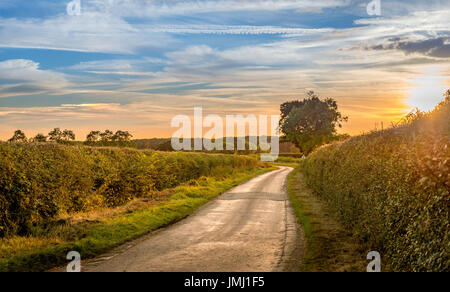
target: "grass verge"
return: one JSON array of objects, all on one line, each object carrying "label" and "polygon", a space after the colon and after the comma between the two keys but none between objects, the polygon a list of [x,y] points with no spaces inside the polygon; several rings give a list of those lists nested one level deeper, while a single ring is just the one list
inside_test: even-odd
[{"label": "grass verge", "polygon": [[326,207],[320,199],[313,195],[306,185],[300,167],[297,167],[290,175],[288,181],[288,190],[292,206],[298,219],[304,230],[306,242],[306,251],[301,269],[302,272],[365,272],[367,263],[365,257],[367,251],[365,247],[342,227],[338,222],[337,216],[333,211]]},{"label": "grass verge", "polygon": [[299,165],[299,163],[291,162],[291,163],[275,162],[272,164],[275,166],[285,166],[294,168],[294,169],[298,167]]},{"label": "grass verge", "polygon": [[177,222],[191,214],[203,205],[235,186],[263,173],[273,170],[275,168],[258,168],[253,170],[235,172],[222,179],[203,177],[173,189],[167,200],[153,204],[136,204],[136,208],[124,208],[122,212],[105,212],[108,216],[87,216],[97,218],[93,220],[83,220],[77,219],[79,223],[74,224],[68,220],[60,220],[48,226],[44,226],[35,231],[35,235],[27,237],[16,237],[0,239],[0,272],[13,271],[44,271],[56,266],[66,264],[66,256],[69,251],[79,251],[83,259],[91,258],[126,242],[137,238],[150,232]]}]

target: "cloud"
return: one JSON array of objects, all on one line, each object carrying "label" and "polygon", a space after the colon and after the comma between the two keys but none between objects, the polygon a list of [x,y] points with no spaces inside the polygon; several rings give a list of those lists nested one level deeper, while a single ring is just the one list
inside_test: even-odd
[{"label": "cloud", "polygon": [[419,54],[431,57],[442,58],[450,58],[450,37],[439,37],[430,39],[415,41],[402,40],[399,38],[393,38],[389,39],[387,43],[369,46],[367,46],[363,49],[370,50],[398,50],[403,52],[407,55],[412,54]]},{"label": "cloud", "polygon": [[435,10],[431,11],[426,11],[418,9],[417,8],[412,12],[400,15],[378,17],[376,18],[362,18],[355,21],[355,24],[360,25],[371,26],[375,31],[394,34],[401,34],[415,31],[430,32],[448,32],[450,20],[448,16],[450,12],[450,5],[446,4]]},{"label": "cloud", "polygon": [[323,8],[331,8],[347,6],[352,1],[348,0],[323,0],[319,1],[311,0],[253,0],[249,1],[243,0],[175,0],[168,1],[154,0],[145,1],[141,0],[94,0],[87,2],[85,9],[94,10],[106,11],[113,14],[125,17],[149,17],[175,15],[185,15],[200,14],[216,12],[253,11],[295,10],[313,12],[321,12]]},{"label": "cloud", "polygon": [[30,60],[20,59],[14,59],[0,62],[0,83],[4,83],[8,84],[0,88],[0,97],[19,95],[34,93],[40,93],[44,91],[48,92],[63,88],[69,85],[69,83],[63,74],[39,69],[39,64]]},{"label": "cloud", "polygon": [[260,35],[269,34],[294,35],[296,36],[320,33],[331,32],[333,29],[313,29],[289,27],[267,26],[232,25],[216,25],[204,24],[202,25],[176,25],[152,26],[147,28],[145,31],[152,32],[183,34],[213,34],[228,35],[226,34],[235,35]]},{"label": "cloud", "polygon": [[[348,4],[349,0],[327,0],[323,1],[303,0],[255,0],[251,1],[227,0],[150,1],[136,0],[82,0],[82,14],[78,16],[67,16],[64,11],[47,18],[27,18],[21,19],[0,17],[0,47],[13,48],[30,48],[87,52],[94,52],[128,54],[135,54],[145,49],[152,48],[167,48],[175,43],[174,34],[250,34],[254,35],[263,34],[294,34],[299,35],[308,34],[309,30],[304,28],[250,25],[213,25],[206,21],[202,21],[198,24],[183,23],[178,25],[176,18],[166,21],[158,21],[162,16],[199,14],[227,12],[240,11],[274,11],[304,9],[311,9],[342,6]],[[155,22],[164,24],[155,25]]]},{"label": "cloud", "polygon": [[229,35],[287,35],[304,36],[321,33],[331,32],[331,29],[315,29],[288,27],[266,26],[216,25],[205,24],[197,25],[177,25],[173,24],[157,25],[145,22],[140,24],[133,24],[113,15],[96,12],[91,12],[76,16],[60,16],[48,19],[28,19],[24,20],[0,18],[0,47],[17,48],[31,48],[87,52],[94,52],[128,54],[134,54],[141,50],[148,48],[167,48],[175,43],[174,34],[206,34]]},{"label": "cloud", "polygon": [[44,71],[39,69],[39,63],[30,60],[20,59],[13,59],[0,62],[0,80],[13,80],[35,82],[47,82],[51,83],[58,82],[63,82],[66,80],[59,73],[55,73],[50,71]]},{"label": "cloud", "polygon": [[28,84],[24,84],[22,85],[10,86],[6,86],[2,88],[0,88],[0,94],[14,94],[12,95],[21,94],[25,94],[36,93],[44,91],[46,88],[41,86]]},{"label": "cloud", "polygon": [[84,62],[69,67],[66,69],[72,70],[81,71],[93,74],[97,74],[106,75],[111,74],[116,75],[139,76],[155,76],[157,73],[147,71],[149,66],[157,65],[161,65],[166,63],[166,61],[161,59],[155,58],[150,58],[146,58],[134,59],[119,59],[107,60]]},{"label": "cloud", "polygon": [[89,13],[84,13],[79,16],[72,16],[62,15],[57,17],[46,19],[30,19],[0,18],[0,47],[19,48],[35,48],[87,52],[120,53],[131,54],[143,48],[154,47],[163,47],[171,43],[171,38],[167,35],[156,33],[146,34],[145,30],[140,29],[130,24],[123,19],[106,14],[93,12]]},{"label": "cloud", "polygon": [[[181,78],[187,78],[196,76],[205,80],[209,80],[214,77],[216,80],[236,79],[232,76],[238,76],[250,72],[256,76],[261,76],[257,72],[262,72],[270,70],[284,70],[301,66],[306,69],[312,65],[311,60],[312,55],[306,53],[311,48],[303,48],[298,41],[293,41],[289,40],[257,45],[245,46],[224,50],[218,50],[206,45],[195,46],[191,46],[179,51],[171,52],[166,54],[169,60],[168,65],[165,69],[165,73],[173,76],[177,76]],[[316,52],[319,55],[321,51]]]},{"label": "cloud", "polygon": [[[211,22],[219,23],[225,19],[222,14],[216,18],[211,16],[224,12],[245,11],[299,11],[319,8],[352,7],[354,1],[346,0],[327,0],[323,1],[303,0],[255,0],[251,1],[233,0],[220,0],[210,1],[202,0],[180,1],[104,0],[84,0],[82,4],[82,12],[80,16],[71,16],[60,14],[46,19],[30,18],[26,19],[0,18],[0,47],[19,48],[30,48],[123,54],[136,54],[150,48],[169,49],[180,44],[177,35],[188,34],[247,35],[280,35],[288,37],[299,37],[323,35],[330,35],[338,30],[327,28],[318,29],[293,26],[289,27],[272,25],[239,25],[211,24]],[[448,16],[449,10],[441,9],[441,11],[423,12],[416,12],[406,16],[360,19],[354,23],[363,27],[359,30],[352,30],[353,38],[359,37],[368,39],[387,34],[406,34],[420,29],[434,32],[448,30],[449,24]],[[174,15],[180,14],[191,17],[193,13],[201,13],[194,21],[182,21]],[[161,19],[162,16],[169,17]]]}]

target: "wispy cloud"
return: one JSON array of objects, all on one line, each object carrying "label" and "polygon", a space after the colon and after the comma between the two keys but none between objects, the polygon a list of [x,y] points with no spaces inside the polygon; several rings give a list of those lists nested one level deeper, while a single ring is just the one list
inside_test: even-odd
[{"label": "wispy cloud", "polygon": [[174,15],[185,15],[215,12],[252,11],[261,11],[292,10],[315,11],[319,12],[322,8],[339,7],[350,5],[351,0],[324,0],[320,1],[310,0],[252,0],[248,1],[238,0],[190,0],[180,1],[176,0],[170,1],[152,0],[148,1],[138,0],[93,0],[87,2],[86,10],[94,9],[128,17],[148,17]]},{"label": "wispy cloud", "polygon": [[30,60],[17,59],[0,62],[0,83],[7,84],[0,87],[0,97],[13,96],[36,93],[48,92],[50,93],[58,89],[62,89],[70,84],[63,74],[39,69],[39,64]]},{"label": "wispy cloud", "polygon": [[163,34],[153,33],[147,36],[144,31],[135,27],[124,20],[107,14],[95,13],[85,13],[76,17],[71,17],[66,15],[48,19],[33,19],[21,20],[13,18],[0,18],[0,47],[19,48],[32,48],[88,52],[119,53],[131,54],[142,48],[167,46],[172,40],[170,36]]}]

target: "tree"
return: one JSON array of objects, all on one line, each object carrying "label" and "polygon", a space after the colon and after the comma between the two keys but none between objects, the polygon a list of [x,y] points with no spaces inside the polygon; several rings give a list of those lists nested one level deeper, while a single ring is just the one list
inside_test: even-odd
[{"label": "tree", "polygon": [[75,139],[75,135],[73,131],[71,130],[69,130],[65,129],[62,134],[62,139],[65,141],[74,141]]},{"label": "tree", "polygon": [[113,141],[114,135],[114,133],[113,132],[109,130],[105,130],[104,132],[100,134],[101,140],[102,142],[106,142]]},{"label": "tree", "polygon": [[48,133],[48,138],[49,140],[54,142],[58,142],[62,141],[63,133],[60,129],[61,128],[53,128],[55,129]]},{"label": "tree", "polygon": [[307,92],[307,98],[302,101],[295,101],[287,102],[281,105],[281,113],[280,128],[281,132],[285,134],[285,138],[296,145],[305,155],[309,154],[316,148],[322,145],[330,142],[338,138],[337,133],[337,127],[342,127],[342,122],[346,122],[348,118],[343,116],[338,110],[337,102],[331,98],[322,100],[312,91]]},{"label": "tree", "polygon": [[113,137],[113,141],[122,142],[129,142],[132,137],[133,137],[128,131],[124,131],[118,130]]},{"label": "tree", "polygon": [[38,134],[33,138],[33,142],[39,143],[43,143],[47,141],[47,137],[44,135],[40,133]]},{"label": "tree", "polygon": [[86,140],[88,142],[98,142],[100,140],[100,136],[101,132],[99,131],[92,131],[87,135]]},{"label": "tree", "polygon": [[16,130],[12,138],[8,140],[8,142],[13,143],[26,143],[27,141],[27,139],[23,131],[19,130]]},{"label": "tree", "polygon": [[127,131],[123,131],[119,130],[115,133],[110,130],[105,130],[104,132],[96,131],[92,131],[87,135],[85,144],[92,146],[108,146],[131,147],[136,146],[131,141],[132,135]]},{"label": "tree", "polygon": [[75,135],[73,131],[65,129],[64,131],[60,131],[62,130],[59,128],[55,128],[55,129],[51,131],[48,135],[49,137],[47,138],[51,141],[59,143],[71,141],[75,140]]}]

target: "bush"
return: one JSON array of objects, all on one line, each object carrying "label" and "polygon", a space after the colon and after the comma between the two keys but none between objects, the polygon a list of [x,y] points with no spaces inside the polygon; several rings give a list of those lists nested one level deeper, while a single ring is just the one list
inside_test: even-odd
[{"label": "bush", "polygon": [[376,132],[353,138],[345,142],[333,144],[322,148],[313,153],[304,163],[303,168],[308,185],[331,206],[338,211],[343,223],[372,249],[381,252],[388,269],[395,271],[448,271],[450,262],[449,217],[450,194],[450,104],[447,100],[433,112],[408,120],[407,124],[386,131]]},{"label": "bush", "polygon": [[140,151],[132,149],[108,148],[99,148],[80,146],[67,146],[55,144],[10,144],[0,143],[0,236],[11,235],[26,235],[34,225],[45,223],[57,216],[80,211],[90,211],[98,208],[119,206],[135,198],[148,195],[155,191],[173,187],[185,182],[205,176],[226,176],[235,170],[250,169],[257,166],[257,160],[249,157],[228,155],[214,155],[191,153],[162,153],[151,151]]}]

